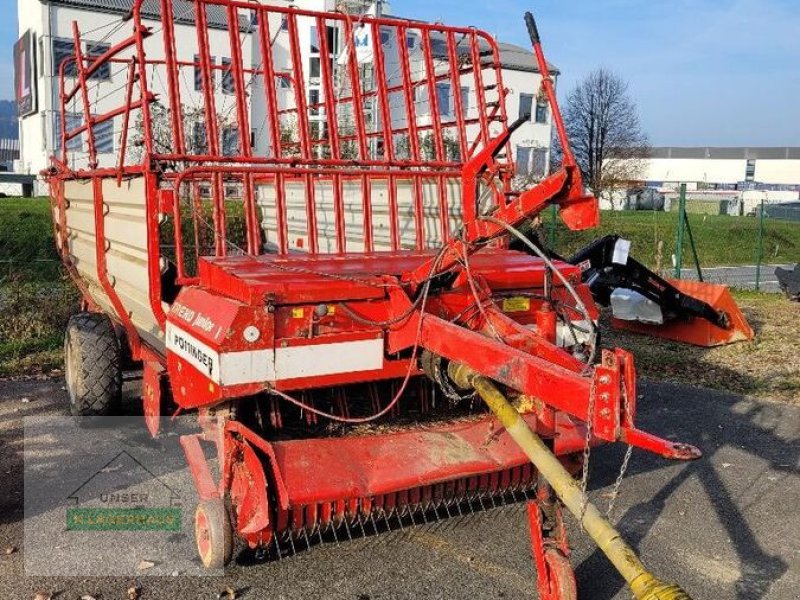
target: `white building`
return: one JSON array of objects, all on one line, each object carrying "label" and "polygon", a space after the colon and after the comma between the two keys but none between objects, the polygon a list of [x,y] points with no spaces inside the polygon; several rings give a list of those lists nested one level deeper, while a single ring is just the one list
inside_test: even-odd
[{"label": "white building", "polygon": [[[131,35],[132,23],[127,17],[134,0],[18,0],[21,57],[17,58],[17,89],[22,108],[20,116],[21,157],[16,170],[26,173],[37,173],[48,167],[50,158],[60,146],[59,83],[58,69],[63,60],[73,54],[73,22],[78,21],[86,55],[98,55]],[[500,53],[505,87],[510,91],[507,101],[509,123],[526,113],[532,116],[515,134],[511,142],[519,174],[541,176],[548,170],[551,127],[549,106],[536,100],[541,81],[533,54],[521,47],[500,43]],[[230,40],[225,12],[210,10],[208,17],[208,37],[215,70],[215,100],[219,114],[235,113],[234,85],[223,67],[230,62]],[[307,103],[323,103],[319,35],[313,18],[301,18],[297,21]],[[90,84],[92,107],[98,115],[124,104],[127,69],[124,64],[113,64],[98,73]],[[176,25],[176,43],[179,61],[195,62],[198,45],[193,19],[193,2],[173,0]],[[256,154],[267,154],[270,147],[263,90],[259,93],[260,80],[253,78],[250,108],[251,136]],[[119,153],[122,124],[119,118],[95,127],[100,166],[113,166]],[[243,65],[257,65],[261,62],[256,24],[241,17]],[[193,105],[203,103],[199,70],[181,69],[180,87],[183,104],[190,110]],[[155,34],[147,41],[148,59],[160,59],[160,1],[145,2],[144,16]],[[273,55],[276,65],[284,64],[287,71],[292,69],[285,23],[279,18],[269,26],[274,39]],[[465,79],[460,89],[454,90],[449,83],[439,83],[436,90],[440,112],[445,116],[453,110],[456,93],[467,99],[471,83]],[[280,0],[262,0],[263,4],[291,5],[310,10],[334,10],[334,0],[298,0],[293,3]],[[344,34],[335,27],[327,27],[328,59],[335,68]],[[84,137],[70,141],[71,166],[85,166],[87,160],[86,141]],[[202,144],[206,138],[201,118],[186,128],[187,143]],[[80,126],[83,120],[81,99],[76,96],[66,118],[69,129]],[[239,131],[234,124],[222,124],[222,146],[237,147]],[[290,107],[294,93],[287,84],[279,95],[279,107]],[[411,62],[421,62],[421,54],[410,33],[407,43]],[[324,127],[324,108],[311,111],[310,122],[319,121],[318,127]],[[377,10],[371,3],[355,0],[349,10]],[[155,93],[166,87],[154,71],[151,78]],[[424,121],[427,98],[417,105],[420,120]],[[387,17],[392,10],[384,1],[378,9]],[[466,106],[467,114],[476,114],[477,107]],[[121,53],[120,58],[131,56],[133,49]],[[168,128],[164,143],[169,143]]]},{"label": "white building", "polygon": [[656,185],[684,183],[706,189],[738,187],[742,189],[749,189],[760,186],[786,187],[800,187],[800,148],[783,147],[773,148],[698,147],[690,148],[666,147],[652,149],[650,157],[647,161],[644,179],[647,183]]}]

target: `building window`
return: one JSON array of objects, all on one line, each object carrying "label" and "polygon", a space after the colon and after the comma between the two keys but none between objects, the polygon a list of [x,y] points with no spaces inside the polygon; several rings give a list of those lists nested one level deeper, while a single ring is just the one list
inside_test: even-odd
[{"label": "building window", "polygon": [[222,149],[223,155],[228,157],[237,155],[239,151],[239,132],[238,127],[230,126],[223,128],[222,134]]},{"label": "building window", "polygon": [[[195,91],[199,92],[203,91],[203,76],[201,63],[201,59],[199,55],[194,55],[194,83]],[[212,56],[209,60],[211,67],[212,67],[209,74],[211,86],[212,90],[216,88],[216,71],[213,67],[216,62],[216,58]]]},{"label": "building window", "polygon": [[291,78],[286,75],[278,75],[277,78],[278,87],[281,89],[289,89],[292,87],[291,82]]},{"label": "building window", "polygon": [[470,106],[470,87],[461,87],[461,96],[462,114],[466,116],[469,110]]},{"label": "building window", "polygon": [[321,73],[321,62],[319,57],[311,57],[309,65],[309,78],[312,80],[319,80]]},{"label": "building window", "polygon": [[223,94],[232,95],[236,92],[235,91],[234,79],[232,67],[232,60],[224,57],[221,62],[223,67],[222,80],[221,85]]},{"label": "building window", "polygon": [[96,124],[91,128],[95,139],[95,144],[96,152],[102,154],[113,154],[115,145],[114,140],[114,124],[112,119],[101,123]]},{"label": "building window", "polygon": [[539,99],[536,104],[535,123],[546,124],[548,120],[548,113],[549,113],[547,101],[543,99]]},{"label": "building window", "polygon": [[432,55],[433,57],[442,58],[447,57],[447,42],[443,39],[432,39],[430,40]]},{"label": "building window", "polygon": [[416,45],[416,36],[410,34],[406,36],[406,44],[408,49],[410,50],[414,50]]},{"label": "building window", "polygon": [[534,97],[532,94],[528,94],[522,93],[520,96],[519,111],[519,115],[518,115],[520,119],[530,119],[532,114],[533,102]]},{"label": "building window", "polygon": [[748,159],[746,169],[746,176],[745,180],[748,182],[752,182],[755,181],[755,177],[756,161],[755,159]]},{"label": "building window", "polygon": [[311,26],[310,31],[310,52],[318,54],[320,51],[318,35],[318,30],[316,26]]},{"label": "building window", "polygon": [[[86,42],[86,58],[90,62],[102,55],[111,49],[111,45],[97,42]],[[92,76],[91,79],[100,80],[110,80],[111,76],[111,62],[104,62]]]},{"label": "building window", "polygon": [[[67,59],[75,56],[74,50],[75,46],[73,41],[65,39],[56,39],[52,40],[53,48],[53,75],[57,77],[59,76],[62,63]],[[71,77],[76,77],[77,71],[75,61],[70,61],[66,67],[65,74]]]},{"label": "building window", "polygon": [[320,89],[309,89],[309,105],[311,105],[309,110],[311,115],[315,116],[320,114],[320,110],[318,106],[314,106],[320,103]]},{"label": "building window", "polygon": [[205,123],[197,121],[193,123],[192,134],[192,138],[193,154],[208,154],[208,142],[206,134],[206,128]]},{"label": "building window", "polygon": [[284,15],[281,19],[281,23],[280,30],[283,31],[288,31],[289,26],[288,25],[288,16]]},{"label": "building window", "polygon": [[[53,147],[58,151],[62,150],[61,114],[57,112],[53,112],[54,122],[55,120],[53,129],[54,133],[54,142]],[[82,115],[75,113],[67,113],[66,118],[66,128],[68,132],[79,128],[83,123]],[[81,134],[67,141],[67,152],[81,152],[83,149],[83,134]]]},{"label": "building window", "polygon": [[547,160],[547,150],[544,148],[533,148],[531,155],[531,163],[530,174],[536,178],[544,178],[546,174]]},{"label": "building window", "polygon": [[338,55],[338,29],[333,26],[327,26],[327,34],[328,50],[330,54],[334,55]]},{"label": "building window", "polygon": [[516,174],[519,176],[527,176],[530,171],[530,161],[532,148],[528,147],[518,146],[516,152]]},{"label": "building window", "polygon": [[447,116],[451,114],[450,106],[451,90],[450,84],[444,83],[440,83],[436,85],[437,99],[439,107],[439,112],[440,116]]}]

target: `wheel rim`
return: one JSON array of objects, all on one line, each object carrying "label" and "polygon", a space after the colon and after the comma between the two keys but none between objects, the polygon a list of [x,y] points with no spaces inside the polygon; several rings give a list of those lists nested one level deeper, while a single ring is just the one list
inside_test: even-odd
[{"label": "wheel rim", "polygon": [[561,551],[555,549],[551,549],[546,552],[545,558],[547,565],[548,577],[551,593],[551,597],[557,600],[577,600],[577,587],[575,579],[574,571],[568,559]]},{"label": "wheel rim", "polygon": [[199,506],[195,518],[195,532],[198,551],[203,562],[206,563],[210,557],[212,546],[210,530],[208,524],[208,518],[203,509]]},{"label": "wheel rim", "polygon": [[71,405],[75,405],[76,390],[77,384],[75,380],[77,372],[76,369],[80,369],[80,365],[76,364],[78,360],[77,355],[73,350],[71,337],[67,334],[65,342],[65,379],[68,396],[69,401]]}]

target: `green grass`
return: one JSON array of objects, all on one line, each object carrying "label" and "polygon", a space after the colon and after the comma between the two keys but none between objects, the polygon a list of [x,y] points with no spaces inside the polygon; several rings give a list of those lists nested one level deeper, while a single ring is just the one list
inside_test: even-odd
[{"label": "green grass", "polygon": [[10,276],[36,280],[51,280],[59,276],[60,262],[55,247],[49,200],[45,198],[22,199],[16,198],[0,199],[0,279]]},{"label": "green grass", "polygon": [[79,305],[77,292],[64,274],[55,248],[49,202],[48,198],[21,199],[0,199],[0,312],[0,377],[45,372],[62,366],[61,350],[64,328],[70,315],[78,310]]},{"label": "green grass", "polygon": [[[601,225],[599,229],[582,232],[570,232],[559,220],[557,224],[555,250],[563,255],[569,256],[593,240],[613,232],[633,242],[631,255],[652,268],[670,268],[676,244],[677,213],[639,211],[604,211],[601,216]],[[756,264],[759,250],[759,222],[755,217],[737,217],[712,215],[689,215],[689,220],[696,244],[701,266]],[[765,262],[792,263],[800,260],[800,223],[765,219],[763,249]],[[692,266],[691,252],[687,233],[684,242],[684,266]],[[552,221],[550,211],[546,211],[544,229],[548,240]]]}]

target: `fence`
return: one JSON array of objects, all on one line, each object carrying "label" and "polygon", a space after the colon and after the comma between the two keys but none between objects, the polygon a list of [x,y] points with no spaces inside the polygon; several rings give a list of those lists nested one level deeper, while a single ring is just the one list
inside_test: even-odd
[{"label": "fence", "polygon": [[739,216],[729,214],[728,203],[718,200],[699,200],[691,197],[683,187],[665,202],[648,203],[648,210],[605,211],[601,216],[601,229],[584,232],[569,232],[555,216],[555,210],[547,212],[542,222],[544,241],[558,254],[568,257],[594,239],[612,233],[632,241],[632,256],[666,277],[695,279],[728,285],[734,288],[767,292],[779,292],[779,287],[774,273],[777,266],[793,265],[800,262],[800,203],[768,204],[761,202]]}]

